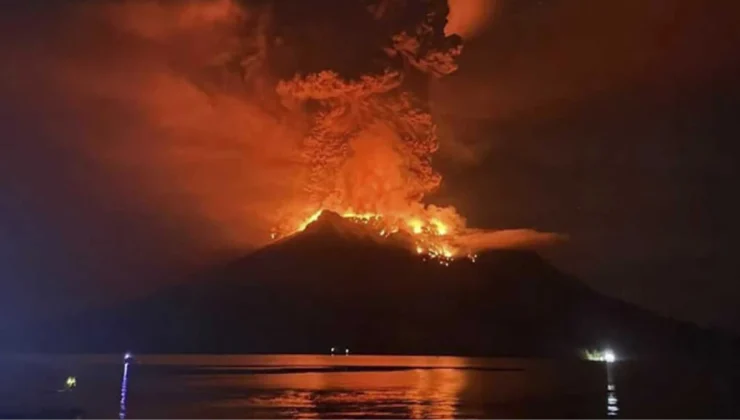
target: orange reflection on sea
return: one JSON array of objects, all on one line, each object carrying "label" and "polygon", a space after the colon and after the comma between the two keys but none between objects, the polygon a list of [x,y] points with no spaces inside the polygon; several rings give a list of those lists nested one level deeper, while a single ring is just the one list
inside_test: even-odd
[{"label": "orange reflection on sea", "polygon": [[[466,383],[466,359],[440,357],[310,356],[296,355],[270,360],[270,356],[260,357],[258,368],[249,375],[225,375],[203,376],[199,379],[205,387],[212,381],[223,387],[260,388],[261,392],[255,395],[246,395],[225,400],[220,403],[223,408],[237,409],[242,408],[244,412],[266,417],[310,418],[341,417],[386,417],[390,415],[406,418],[455,418],[460,394]],[[251,363],[256,364],[253,357]]]}]

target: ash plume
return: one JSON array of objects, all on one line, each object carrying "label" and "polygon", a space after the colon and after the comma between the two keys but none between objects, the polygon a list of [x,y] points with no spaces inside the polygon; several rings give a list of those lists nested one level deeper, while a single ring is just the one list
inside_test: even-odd
[{"label": "ash plume", "polygon": [[2,48],[14,59],[0,65],[2,91],[40,120],[51,121],[60,114],[64,122],[47,122],[49,135],[71,140],[62,146],[90,164],[95,186],[89,196],[100,202],[126,202],[120,207],[159,214],[158,230],[179,231],[177,242],[192,242],[182,247],[237,248],[265,245],[274,226],[291,224],[322,208],[343,212],[374,212],[400,219],[418,214],[441,218],[456,230],[464,232],[464,219],[453,209],[425,205],[423,198],[438,187],[442,179],[433,167],[432,158],[439,145],[435,125],[424,99],[413,90],[429,78],[443,77],[457,70],[455,59],[462,51],[461,37],[445,33],[449,8],[445,0],[371,1],[266,1],[194,0],[180,2],[111,0],[98,2],[70,2],[55,6],[57,13],[45,23],[41,34],[14,24],[5,28],[14,38],[4,37]]}]

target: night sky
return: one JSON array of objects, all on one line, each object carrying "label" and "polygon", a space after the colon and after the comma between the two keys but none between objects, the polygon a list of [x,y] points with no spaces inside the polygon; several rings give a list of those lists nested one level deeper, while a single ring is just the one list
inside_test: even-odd
[{"label": "night sky", "polygon": [[[575,275],[598,290],[678,318],[740,331],[740,271],[735,253],[740,227],[737,193],[740,86],[737,80],[740,69],[740,31],[734,19],[740,8],[735,0],[686,1],[498,0],[493,17],[483,32],[467,40],[458,72],[429,86],[429,98],[443,138],[437,164],[445,179],[435,201],[454,204],[473,226],[492,228],[531,228],[567,234],[570,240],[543,252],[560,268]],[[222,230],[181,209],[195,205],[173,192],[159,206],[161,196],[139,186],[137,166],[147,159],[146,141],[138,150],[142,157],[129,162],[126,171],[109,172],[110,156],[80,146],[109,140],[111,127],[123,127],[137,118],[101,101],[96,108],[98,127],[81,118],[74,100],[55,100],[56,87],[46,79],[58,69],[29,63],[28,56],[66,54],[53,46],[55,13],[65,2],[34,1],[8,5],[0,47],[5,50],[0,70],[0,326],[21,325],[32,318],[87,305],[108,305],[124,295],[142,294],[177,281],[194,268],[209,263],[219,254],[215,231]]]}]

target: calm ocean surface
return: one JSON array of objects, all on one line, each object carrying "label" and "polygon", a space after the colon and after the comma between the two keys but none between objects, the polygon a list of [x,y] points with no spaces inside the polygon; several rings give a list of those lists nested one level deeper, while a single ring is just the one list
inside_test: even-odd
[{"label": "calm ocean surface", "polygon": [[[497,359],[416,356],[222,355],[137,355],[134,363],[124,364],[121,355],[31,356],[0,356],[0,414],[63,407],[81,408],[86,418],[380,418],[585,417],[737,417],[739,412],[730,380],[693,367],[652,366],[649,370],[637,363],[619,362],[609,366],[593,362],[569,362],[529,359]],[[69,376],[76,378],[76,386],[70,391],[63,389]]]}]

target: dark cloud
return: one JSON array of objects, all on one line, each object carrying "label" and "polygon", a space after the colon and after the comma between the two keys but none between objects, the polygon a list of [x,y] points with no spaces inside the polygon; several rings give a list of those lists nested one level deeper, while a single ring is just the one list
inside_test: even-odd
[{"label": "dark cloud", "polygon": [[559,266],[574,272],[598,289],[684,319],[739,329],[736,305],[729,302],[740,298],[740,288],[735,280],[740,275],[730,254],[740,230],[737,205],[732,192],[738,166],[738,126],[732,113],[740,105],[739,62],[734,46],[740,41],[740,31],[732,21],[740,6],[732,1],[700,2],[675,0],[655,2],[523,1],[504,1],[487,32],[467,43],[458,73],[433,86],[435,117],[442,121],[445,182],[442,195],[478,226],[497,228],[523,226],[568,233],[571,241],[548,252]]},{"label": "dark cloud", "polygon": [[268,238],[271,213],[266,211],[291,190],[295,137],[289,126],[263,106],[259,92],[243,93],[237,84],[229,85],[230,74],[217,72],[234,49],[235,25],[249,18],[230,2],[108,2],[58,2],[47,7],[17,6],[5,18],[1,48],[5,59],[0,63],[1,127],[5,138],[0,155],[2,199],[0,210],[0,245],[12,251],[3,255],[3,319],[10,320],[21,311],[33,314],[143,292],[159,287],[222,252],[246,249]]}]

